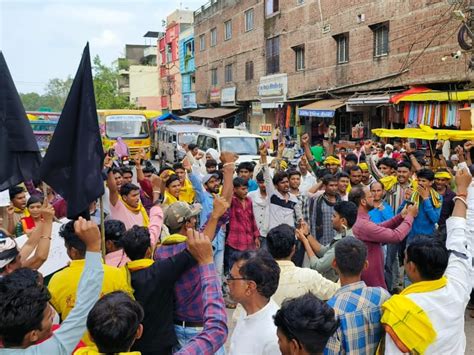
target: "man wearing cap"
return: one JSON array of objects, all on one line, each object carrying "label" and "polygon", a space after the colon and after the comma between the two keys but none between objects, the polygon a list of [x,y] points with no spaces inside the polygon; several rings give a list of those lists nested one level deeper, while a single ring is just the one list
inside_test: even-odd
[{"label": "man wearing cap", "polygon": [[[193,266],[189,270],[185,271],[175,284],[174,289],[175,300],[174,305],[174,327],[179,346],[182,347],[190,341],[201,332],[204,322],[202,312],[203,304],[203,296],[201,292],[201,278],[198,266]],[[188,204],[182,202],[178,202],[171,205],[165,213],[164,222],[172,235],[162,240],[162,245],[155,251],[155,260],[162,260],[178,254],[186,249],[185,236],[186,232],[186,228],[194,228],[196,224],[196,217],[201,210],[189,206]],[[213,206],[212,211],[206,221],[203,233],[212,240],[216,235],[215,231],[225,219],[221,218],[229,207],[229,203],[222,197],[216,196],[213,200]],[[223,353],[222,348],[216,353]]]},{"label": "man wearing cap", "polygon": [[366,186],[370,186],[375,180],[375,179],[371,174],[369,170],[368,164],[366,162],[362,162],[358,165],[362,172],[362,181],[361,179],[362,184]]},{"label": "man wearing cap", "polygon": [[[186,157],[183,161],[183,165],[187,172],[196,194],[196,202],[200,203],[202,207],[200,218],[200,226],[202,227],[212,212],[214,196],[219,193],[220,183],[220,177],[217,173],[207,174],[201,179],[198,173]],[[236,158],[234,153],[228,152],[221,152],[221,161],[223,164],[223,181],[222,196],[228,201],[232,200],[233,186],[232,181],[235,165]],[[216,231],[216,235],[213,241],[214,255],[214,259],[218,275],[222,278],[224,274],[223,270],[225,238],[224,231],[219,227]]]}]

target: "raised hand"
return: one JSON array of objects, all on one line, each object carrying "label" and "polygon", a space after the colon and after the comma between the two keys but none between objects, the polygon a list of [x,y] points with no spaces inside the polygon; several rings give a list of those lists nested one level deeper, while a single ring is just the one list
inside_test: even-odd
[{"label": "raised hand", "polygon": [[456,187],[457,185],[457,193],[460,194],[465,194],[467,195],[468,188],[472,181],[472,177],[467,170],[467,169],[463,168],[463,169],[458,170],[455,177]]},{"label": "raised hand", "polygon": [[99,229],[97,225],[92,221],[88,221],[81,217],[74,222],[74,227],[75,233],[86,245],[87,251],[92,252],[101,252],[101,238]]},{"label": "raised hand", "polygon": [[186,156],[183,160],[182,162],[183,166],[186,171],[190,172],[192,171],[192,167],[191,162],[190,162],[188,157]]},{"label": "raised hand", "polygon": [[417,190],[418,192],[420,197],[424,200],[428,199],[430,195],[430,193],[429,189],[424,187],[420,185],[418,185]]},{"label": "raised hand", "polygon": [[223,215],[224,215],[230,206],[230,204],[225,198],[220,196],[216,194],[213,194],[214,198],[213,205],[213,209],[212,213],[213,213],[215,217],[219,218]]},{"label": "raised hand", "polygon": [[304,146],[308,145],[309,143],[310,138],[308,133],[304,133],[301,137],[301,145]]},{"label": "raised hand", "polygon": [[238,155],[236,153],[228,151],[222,151],[220,155],[220,159],[223,164],[232,163],[233,163],[238,159]]},{"label": "raised hand", "polygon": [[212,264],[213,262],[213,256],[212,245],[209,239],[203,234],[196,231],[197,230],[189,229],[187,231],[187,248],[196,261],[201,265]]},{"label": "raised hand", "polygon": [[418,214],[418,206],[416,204],[412,204],[407,207],[407,214],[412,216],[415,219]]},{"label": "raised hand", "polygon": [[259,149],[260,156],[267,156],[268,153],[266,144],[265,143],[261,143],[263,144],[260,144]]}]

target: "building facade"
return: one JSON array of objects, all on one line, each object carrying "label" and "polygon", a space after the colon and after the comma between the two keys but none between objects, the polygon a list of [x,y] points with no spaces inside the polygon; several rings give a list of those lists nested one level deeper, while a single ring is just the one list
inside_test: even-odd
[{"label": "building facade", "polygon": [[[463,1],[450,5],[447,1],[431,0],[409,0],[359,1],[343,0],[335,2],[312,0],[296,0],[292,1],[270,0],[257,1],[215,0],[195,11],[197,104],[211,104],[219,91],[229,87],[236,87],[236,102],[249,106],[247,119],[253,132],[257,133],[277,124],[286,129],[286,133],[295,136],[305,130],[315,136],[330,136],[332,127],[336,126],[338,139],[363,138],[369,136],[372,128],[403,125],[407,123],[404,105],[390,104],[391,96],[412,86],[426,86],[431,89],[452,91],[460,90],[473,78],[467,67],[467,54],[458,54],[457,32],[461,23],[453,14],[457,11],[468,12]],[[251,27],[246,23],[250,20],[249,9],[253,14]],[[247,75],[251,71],[248,62],[252,62],[252,75]],[[232,33],[229,39],[229,20]]]},{"label": "building facade", "polygon": [[179,57],[182,86],[182,109],[184,110],[197,109],[195,86],[195,50],[194,31],[192,27],[189,28],[181,33],[179,43]]},{"label": "building facade", "polygon": [[167,17],[166,26],[166,30],[158,40],[159,54],[159,73],[161,88],[161,108],[165,111],[182,111],[182,78],[180,68],[180,50],[179,46],[181,33],[186,31],[192,28],[193,18],[193,12],[185,10],[176,10]]}]

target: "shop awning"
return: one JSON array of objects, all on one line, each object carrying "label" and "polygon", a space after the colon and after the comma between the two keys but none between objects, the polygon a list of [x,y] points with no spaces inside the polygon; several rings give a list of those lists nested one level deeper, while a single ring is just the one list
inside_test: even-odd
[{"label": "shop awning", "polygon": [[188,114],[188,116],[197,118],[210,119],[223,117],[231,114],[239,110],[238,108],[209,108],[207,109],[200,109],[195,111]]},{"label": "shop awning", "polygon": [[449,92],[433,91],[424,93],[408,95],[399,101],[406,102],[429,101],[469,101],[474,100],[474,90],[468,91]]},{"label": "shop awning", "polygon": [[346,103],[347,105],[354,106],[373,106],[384,105],[389,104],[390,100],[390,96],[381,96],[366,95],[362,96],[354,97],[348,99]]},{"label": "shop awning", "polygon": [[397,103],[401,102],[421,102],[436,101],[440,102],[447,101],[474,101],[474,90],[464,91],[437,91],[424,87],[416,87],[401,93],[393,96],[390,100],[391,103],[399,104]]},{"label": "shop awning", "polygon": [[373,129],[371,132],[380,137],[403,138],[417,139],[434,140],[440,139],[443,140],[459,141],[464,140],[470,140],[474,139],[474,131],[458,130],[434,129],[428,126],[420,125],[420,128],[391,129]]},{"label": "shop awning", "polygon": [[345,105],[346,104],[345,100],[339,99],[330,99],[328,100],[321,100],[299,108],[298,112],[300,116],[314,117],[331,118],[335,116],[335,110]]}]

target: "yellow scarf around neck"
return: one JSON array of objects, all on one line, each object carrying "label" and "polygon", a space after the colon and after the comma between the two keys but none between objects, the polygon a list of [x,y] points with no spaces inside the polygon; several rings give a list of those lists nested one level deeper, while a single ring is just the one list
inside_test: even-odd
[{"label": "yellow scarf around neck", "polygon": [[145,269],[151,266],[154,262],[152,259],[139,259],[133,261],[127,262],[126,267],[127,265],[128,270],[133,271],[135,271]]},{"label": "yellow scarf around neck", "polygon": [[417,282],[404,289],[399,295],[394,295],[382,305],[382,314],[381,322],[386,332],[390,335],[394,342],[402,352],[413,351],[421,354],[425,352],[429,345],[433,343],[436,338],[437,334],[428,316],[423,309],[405,295],[416,293],[423,293],[435,291],[446,286],[447,282],[447,277],[443,277],[437,280]]},{"label": "yellow scarf around neck", "polygon": [[16,207],[14,207],[14,213],[21,214],[24,216],[22,217],[29,217],[30,215],[28,208],[21,209]]},{"label": "yellow scarf around neck", "polygon": [[125,207],[130,211],[136,214],[139,212],[142,214],[143,220],[143,225],[144,227],[148,227],[149,225],[149,218],[147,213],[140,200],[139,204],[136,208],[132,207],[125,202],[120,195],[119,197]]},{"label": "yellow scarf around neck", "polygon": [[[439,193],[432,188],[430,190],[430,197],[432,201],[435,208],[440,208],[442,204],[442,201],[440,196]],[[420,196],[418,192],[419,191],[414,191],[412,195],[411,200],[413,202],[417,205],[419,205],[420,201]]]},{"label": "yellow scarf around neck", "polygon": [[[82,347],[84,348],[80,348],[74,352],[74,355],[100,355],[104,353],[100,353],[96,348],[90,347]],[[142,353],[138,351],[131,351],[129,352],[123,352],[115,353],[118,355],[139,355]]]},{"label": "yellow scarf around neck", "polygon": [[177,198],[172,195],[166,190],[165,189],[164,198],[163,205],[164,205],[168,206],[174,203],[180,201]]}]

